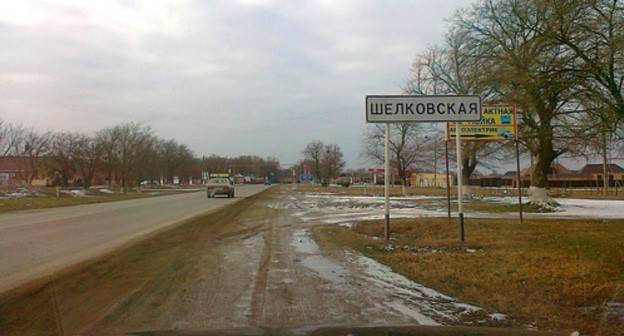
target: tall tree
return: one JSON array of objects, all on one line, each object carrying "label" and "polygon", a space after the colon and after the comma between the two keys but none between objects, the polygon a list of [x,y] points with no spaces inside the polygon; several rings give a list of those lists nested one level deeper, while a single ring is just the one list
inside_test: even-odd
[{"label": "tall tree", "polygon": [[96,136],[96,142],[101,151],[101,157],[102,167],[107,177],[108,183],[108,187],[112,188],[115,182],[117,173],[116,172],[118,165],[118,156],[117,145],[119,138],[118,129],[113,127],[109,127],[99,131]]},{"label": "tall tree", "polygon": [[307,144],[302,153],[302,154],[306,163],[310,169],[312,174],[317,182],[323,182],[323,162],[325,146],[320,140],[314,140]]},{"label": "tall tree", "polygon": [[326,144],[323,159],[322,169],[325,183],[329,183],[332,179],[338,177],[345,165],[345,161],[343,159],[343,154],[341,149],[336,143]]},{"label": "tall tree", "polygon": [[159,147],[158,152],[160,159],[162,168],[164,172],[164,176],[170,181],[173,181],[174,176],[180,176],[183,170],[183,168],[188,166],[192,163],[193,157],[192,151],[184,144],[179,144],[176,140],[172,139],[171,140],[162,142]]},{"label": "tall tree", "polygon": [[145,166],[145,161],[152,158],[147,154],[154,144],[155,138],[152,134],[153,132],[150,127],[139,123],[127,123],[107,128],[101,131],[98,136],[99,141],[103,147],[103,159],[109,178],[109,185],[114,175],[118,179],[122,192],[128,187],[137,184],[139,182],[141,170],[136,170]]},{"label": "tall tree", "polygon": [[90,188],[97,173],[101,166],[101,160],[103,153],[103,146],[95,138],[85,134],[80,134],[77,139],[74,154],[74,160],[76,164],[76,168],[81,174],[83,178],[83,188],[88,189]]},{"label": "tall tree", "polygon": [[75,153],[76,153],[80,135],[75,133],[55,133],[51,135],[50,148],[48,156],[49,169],[53,172],[60,178],[59,183],[64,188],[68,186],[69,179],[73,177],[76,171]]},{"label": "tall tree", "polygon": [[569,78],[566,69],[572,64],[573,58],[564,48],[552,45],[543,33],[544,22],[542,18],[545,13],[542,6],[543,0],[524,1],[518,0],[488,0],[481,3],[465,16],[459,17],[458,23],[471,32],[469,36],[475,43],[480,43],[484,51],[483,55],[495,61],[489,69],[491,81],[502,94],[507,102],[515,103],[522,111],[520,126],[521,134],[536,162],[531,174],[531,187],[529,191],[532,204],[539,207],[556,204],[547,196],[548,176],[552,162],[559,156],[569,150],[564,140],[570,138],[563,135],[569,114],[574,112],[573,95],[574,81]]}]

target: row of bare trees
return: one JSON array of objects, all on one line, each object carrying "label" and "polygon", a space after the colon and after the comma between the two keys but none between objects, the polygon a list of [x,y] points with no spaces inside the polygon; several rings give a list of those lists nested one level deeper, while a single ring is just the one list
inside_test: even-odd
[{"label": "row of bare trees", "polygon": [[[548,186],[548,175],[552,162],[562,155],[589,155],[600,153],[605,159],[610,146],[614,147],[623,137],[621,124],[624,114],[624,2],[619,0],[487,0],[478,2],[469,9],[460,11],[450,20],[450,28],[443,43],[429,47],[417,54],[411,70],[412,76],[403,89],[406,94],[435,94],[480,95],[485,103],[512,103],[518,107],[520,139],[535,163],[531,173],[531,201],[537,206],[551,202],[544,191]],[[504,152],[497,143],[464,143],[462,167],[466,179],[485,158],[499,158]],[[367,138],[372,139],[379,136],[379,131],[372,129]],[[374,153],[365,151],[366,157],[375,157]],[[421,151],[417,146],[411,146],[414,151]],[[397,128],[417,128],[412,125]],[[399,167],[401,159],[396,158],[396,163]],[[410,153],[403,161],[409,162]]]},{"label": "row of bare trees", "polygon": [[215,155],[210,155],[212,156],[202,158],[202,166],[204,167],[204,171],[210,173],[228,173],[232,175],[242,175],[257,179],[263,179],[268,176],[276,176],[280,170],[280,166],[278,158],[274,157],[263,158],[256,155],[243,155],[236,157],[227,157]]},{"label": "row of bare trees", "polygon": [[23,165],[20,170],[22,178],[27,185],[31,185],[38,171],[44,167],[50,175],[56,177],[59,185],[66,187],[74,176],[81,176],[80,181],[84,188],[89,188],[97,174],[104,174],[111,185],[116,184],[123,189],[136,185],[142,180],[164,178],[171,182],[175,176],[188,176],[194,173],[197,163],[193,153],[187,146],[172,139],[168,140],[156,136],[150,127],[139,123],[127,123],[105,128],[93,135],[65,132],[42,132],[0,121],[0,149],[3,155],[18,158]]}]

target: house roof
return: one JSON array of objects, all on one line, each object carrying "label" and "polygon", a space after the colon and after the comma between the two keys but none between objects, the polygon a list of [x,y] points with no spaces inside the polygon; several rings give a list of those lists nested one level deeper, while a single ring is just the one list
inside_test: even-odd
[{"label": "house roof", "polygon": [[[603,172],[603,165],[601,164],[587,164],[586,166],[581,169],[580,173],[583,174],[602,174]],[[624,169],[618,165],[616,164],[608,164],[607,167],[607,171],[611,173],[624,173]]]},{"label": "house roof", "polygon": [[[30,158],[24,157],[18,157],[0,156],[0,173],[14,173],[22,171],[28,166],[26,160]],[[35,165],[39,165],[44,158],[34,158]]]}]

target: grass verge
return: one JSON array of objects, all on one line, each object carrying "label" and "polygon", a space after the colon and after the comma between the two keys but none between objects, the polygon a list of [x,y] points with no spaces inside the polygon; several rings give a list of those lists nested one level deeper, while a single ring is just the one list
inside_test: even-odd
[{"label": "grass verge", "polygon": [[[353,196],[384,196],[384,186],[362,186],[343,188],[345,187],[322,187],[318,185],[301,184],[297,186],[297,190],[303,192],[325,192]],[[607,199],[616,200],[624,200],[624,191],[612,188],[608,195],[604,195],[601,189],[575,189],[551,188],[549,192],[552,197],[563,198]],[[479,197],[506,196],[517,196],[517,189],[511,188],[485,188],[472,186],[472,194]],[[443,188],[432,188],[406,187],[406,195],[447,196],[447,191]],[[402,188],[395,186],[390,188],[390,192],[391,196],[402,196]],[[457,195],[457,189],[452,187],[450,191],[451,198],[455,199]],[[528,190],[526,188],[522,190],[523,198],[526,198]]]},{"label": "grass verge", "polygon": [[501,312],[507,315],[506,323],[511,326],[522,327],[533,326],[541,330],[568,331],[580,330],[583,334],[598,335],[624,335],[624,221],[554,220],[527,220],[524,225],[508,220],[470,220],[466,222],[466,243],[459,242],[457,222],[450,223],[445,219],[410,219],[392,221],[393,238],[387,243],[383,238],[383,222],[360,222],[352,228],[333,226],[316,229],[315,236],[323,243],[349,248],[381,262],[413,280],[491,312]]},{"label": "grass verge", "polygon": [[0,199],[0,213],[4,213],[22,210],[30,210],[62,207],[85,204],[90,204],[120,201],[135,199],[168,195],[180,192],[173,190],[167,191],[152,192],[148,191],[140,192],[112,193],[110,194],[97,192],[93,192],[87,197],[76,197],[62,193],[57,198],[52,191],[48,191],[41,197],[11,198],[4,198]]}]

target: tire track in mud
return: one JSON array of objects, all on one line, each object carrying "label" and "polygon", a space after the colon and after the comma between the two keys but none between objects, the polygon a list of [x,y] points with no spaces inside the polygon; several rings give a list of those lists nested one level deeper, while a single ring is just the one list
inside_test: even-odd
[{"label": "tire track in mud", "polygon": [[[264,245],[261,257],[260,266],[257,275],[251,303],[251,315],[249,318],[249,325],[254,326],[259,326],[264,325],[265,319],[264,312],[266,292],[272,252],[272,247],[273,229],[275,225],[274,220],[271,220],[268,228],[264,230],[263,237]],[[279,210],[272,210],[271,212],[275,213]]]}]

